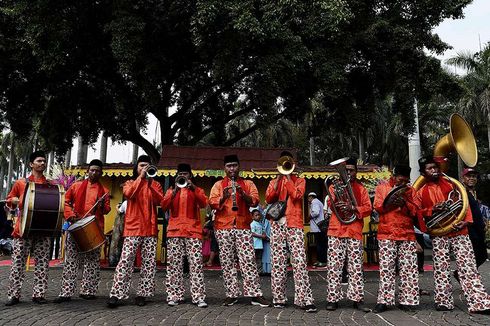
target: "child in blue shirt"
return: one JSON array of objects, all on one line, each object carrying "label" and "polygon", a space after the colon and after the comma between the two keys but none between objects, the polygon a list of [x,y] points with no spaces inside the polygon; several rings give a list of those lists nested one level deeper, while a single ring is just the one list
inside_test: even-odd
[{"label": "child in blue shirt", "polygon": [[253,220],[251,223],[251,230],[253,238],[253,242],[254,248],[257,267],[259,273],[262,273],[262,261],[263,243],[263,239],[266,237],[264,233],[263,225],[261,222],[262,216],[258,208],[250,208],[252,215]]}]

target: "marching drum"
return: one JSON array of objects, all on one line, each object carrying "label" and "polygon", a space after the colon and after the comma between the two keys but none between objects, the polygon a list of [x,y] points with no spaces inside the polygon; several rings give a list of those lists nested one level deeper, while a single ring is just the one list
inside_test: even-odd
[{"label": "marching drum", "polygon": [[102,231],[101,231],[95,218],[95,216],[89,216],[74,223],[68,228],[68,232],[70,232],[78,248],[80,253],[85,253],[97,249],[105,243],[105,237]]},{"label": "marching drum", "polygon": [[65,191],[62,185],[42,184],[37,184],[33,182],[29,182],[24,194],[23,211],[20,230],[20,234],[24,239],[33,236],[38,236],[59,237],[61,234],[61,230],[64,219],[64,205],[65,199],[64,197]]}]

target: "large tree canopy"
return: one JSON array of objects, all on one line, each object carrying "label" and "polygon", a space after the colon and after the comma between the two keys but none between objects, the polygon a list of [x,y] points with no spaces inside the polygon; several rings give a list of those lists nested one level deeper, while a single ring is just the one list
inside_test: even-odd
[{"label": "large tree canopy", "polygon": [[460,18],[469,0],[440,1],[436,0],[393,1],[383,0],[299,0],[295,1],[251,0],[212,0],[190,1],[133,0],[107,1],[3,0],[0,5],[0,102],[1,118],[17,135],[26,135],[35,127],[48,148],[63,152],[68,149],[74,136],[81,135],[86,143],[94,142],[101,130],[116,140],[130,141],[140,146],[156,160],[161,153],[140,135],[140,129],[146,125],[146,117],[151,112],[160,122],[162,143],[232,145],[282,119],[299,122],[315,109],[315,115],[309,127],[312,137],[325,125],[341,130],[365,130],[375,117],[377,103],[392,99],[390,109],[400,116],[401,129],[405,134],[412,129],[412,104],[415,96],[423,100],[443,92],[451,81],[441,70],[440,63],[428,55],[426,51],[439,53],[449,47],[431,32],[444,18]]}]

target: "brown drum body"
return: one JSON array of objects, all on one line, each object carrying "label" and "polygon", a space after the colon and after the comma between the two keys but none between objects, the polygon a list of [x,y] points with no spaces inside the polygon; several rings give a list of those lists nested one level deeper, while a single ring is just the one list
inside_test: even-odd
[{"label": "brown drum body", "polygon": [[95,218],[95,216],[89,216],[78,221],[73,224],[68,228],[68,232],[70,232],[78,248],[80,253],[88,252],[98,248],[105,243],[105,237],[102,231],[101,231]]},{"label": "brown drum body", "polygon": [[64,222],[64,196],[65,192],[63,186],[59,185],[43,184],[37,184],[33,182],[29,182],[26,188],[24,196],[23,210],[21,223],[20,234],[23,238],[33,237],[37,236],[58,237],[61,235],[61,229]]}]

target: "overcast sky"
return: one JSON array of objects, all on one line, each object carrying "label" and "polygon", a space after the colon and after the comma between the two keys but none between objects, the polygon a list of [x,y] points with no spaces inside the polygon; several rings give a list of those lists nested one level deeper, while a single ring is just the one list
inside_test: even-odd
[{"label": "overcast sky", "polygon": [[[475,0],[468,6],[464,10],[465,15],[464,19],[454,20],[446,20],[433,31],[438,34],[442,40],[451,45],[453,49],[447,51],[441,56],[437,56],[443,62],[457,53],[463,51],[478,52],[481,46],[490,41],[490,0]],[[122,145],[112,145],[109,139],[107,163],[120,162],[130,163],[132,155],[132,144]],[[151,141],[154,137],[155,132],[157,125],[156,119],[151,116],[148,128],[148,134],[144,136]],[[88,160],[99,157],[99,150],[89,149]],[[71,160],[72,164],[76,164],[77,145],[75,142],[72,152]],[[100,144],[100,140],[94,147],[98,149]],[[140,148],[139,154],[143,154]]]}]

